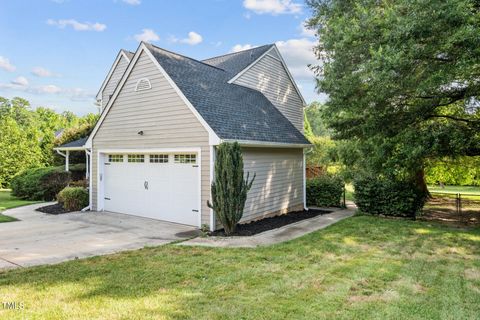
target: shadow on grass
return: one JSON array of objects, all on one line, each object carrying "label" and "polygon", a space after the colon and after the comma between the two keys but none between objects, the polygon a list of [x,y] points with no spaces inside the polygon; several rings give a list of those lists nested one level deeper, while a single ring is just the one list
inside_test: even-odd
[{"label": "shadow on grass", "polygon": [[[94,305],[99,301],[107,301],[116,308],[125,308],[145,318],[159,312],[170,317],[219,317],[234,318],[240,314],[253,315],[268,314],[272,317],[300,314],[306,317],[322,314],[331,315],[340,310],[346,314],[376,305],[380,310],[394,304],[426,304],[431,307],[425,317],[437,315],[434,305],[443,299],[442,291],[463,286],[452,299],[470,311],[469,303],[480,302],[479,283],[475,282],[470,289],[461,274],[466,267],[476,270],[480,256],[480,230],[466,231],[442,227],[423,222],[395,220],[364,216],[358,216],[344,220],[326,229],[283,244],[255,249],[239,249],[188,247],[170,245],[47,266],[11,271],[0,274],[0,293],[14,289],[17,293],[16,299],[46,299],[61,295],[63,303],[74,305],[84,301]],[[417,315],[406,308],[401,315]],[[468,294],[471,298],[464,300],[463,296]]]}]

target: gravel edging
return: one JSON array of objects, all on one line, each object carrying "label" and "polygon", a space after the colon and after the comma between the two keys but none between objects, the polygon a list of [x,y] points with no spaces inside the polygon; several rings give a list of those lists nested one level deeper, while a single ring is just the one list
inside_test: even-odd
[{"label": "gravel edging", "polygon": [[223,237],[199,237],[179,243],[176,245],[191,246],[225,247],[253,248],[259,246],[266,246],[288,241],[327,227],[339,221],[354,215],[356,207],[350,207],[347,209],[339,209],[326,215],[322,215],[292,223],[279,228],[267,231],[248,237],[243,236]]},{"label": "gravel edging", "polygon": [[[238,225],[235,232],[230,236],[251,236],[292,224],[321,215],[328,214],[335,210],[328,209],[312,208],[308,210],[290,212],[286,214],[265,218]],[[213,237],[227,237],[223,229],[221,229],[209,233],[208,236]]]}]

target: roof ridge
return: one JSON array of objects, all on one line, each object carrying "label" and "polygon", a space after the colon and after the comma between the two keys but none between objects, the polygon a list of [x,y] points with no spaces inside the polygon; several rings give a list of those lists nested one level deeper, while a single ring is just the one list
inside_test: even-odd
[{"label": "roof ridge", "polygon": [[180,54],[167,49],[162,48],[147,42],[144,42],[144,43],[153,47],[156,49],[161,50],[167,52],[176,56],[178,56],[194,61],[206,66],[225,72],[225,70],[221,68],[217,67],[196,59]]},{"label": "roof ridge", "polygon": [[273,44],[267,44],[251,48],[242,50],[241,51],[233,52],[217,56],[212,57],[202,60],[202,62],[205,61],[219,58],[231,55],[234,55],[242,53],[256,49],[268,46],[272,46],[275,44],[271,43]]}]

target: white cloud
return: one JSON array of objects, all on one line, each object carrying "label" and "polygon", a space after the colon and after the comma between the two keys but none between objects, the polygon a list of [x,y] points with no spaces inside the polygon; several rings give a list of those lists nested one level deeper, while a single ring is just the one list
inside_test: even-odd
[{"label": "white cloud", "polygon": [[131,5],[139,5],[141,4],[141,0],[123,0],[124,3]]},{"label": "white cloud", "polygon": [[298,3],[292,2],[292,0],[244,0],[243,5],[245,8],[254,12],[257,14],[270,14],[274,15],[283,14],[296,14],[301,13],[302,9],[302,4]]},{"label": "white cloud", "polygon": [[151,29],[142,29],[142,33],[134,35],[135,40],[139,41],[139,42],[143,41],[148,42],[152,42],[160,40],[160,37]]},{"label": "white cloud", "polygon": [[236,44],[235,47],[234,45],[230,51],[231,52],[237,52],[254,48],[256,46],[249,44],[240,45],[242,44]]},{"label": "white cloud", "polygon": [[34,67],[31,72],[34,75],[40,77],[58,77],[59,75],[54,73],[47,69],[42,67]]},{"label": "white cloud", "polygon": [[96,94],[93,92],[91,92],[81,88],[74,88],[70,89],[66,89],[62,92],[67,96],[73,101],[86,101],[93,100]]},{"label": "white cloud", "polygon": [[193,31],[192,31],[188,33],[188,38],[186,38],[179,41],[190,45],[196,45],[202,42],[203,40],[202,36],[199,34]]},{"label": "white cloud", "polygon": [[56,94],[61,92],[62,90],[61,88],[55,85],[44,85],[40,86],[34,87],[29,90],[30,91],[34,93],[43,94]]},{"label": "white cloud", "polygon": [[193,31],[192,31],[188,33],[188,37],[187,38],[179,39],[178,38],[174,36],[170,36],[168,40],[171,42],[176,43],[183,43],[191,45],[195,45],[200,43],[203,41],[203,37],[199,34]]},{"label": "white cloud", "polygon": [[0,83],[0,89],[5,89],[17,91],[25,92],[37,95],[57,95],[62,96],[68,98],[72,101],[93,101],[96,93],[80,88],[62,88],[56,85],[51,84],[47,85],[34,86],[30,86],[28,81],[25,77],[19,76],[13,80],[8,83]]},{"label": "white cloud", "polygon": [[290,71],[295,79],[311,79],[315,76],[313,72],[307,65],[317,65],[320,63],[317,59],[312,48],[316,45],[316,41],[305,38],[300,39],[291,39],[284,41],[278,41],[276,44]]},{"label": "white cloud", "polygon": [[21,76],[18,77],[11,81],[12,84],[24,87],[28,86],[29,82],[28,81],[25,77]]},{"label": "white cloud", "polygon": [[0,56],[0,68],[10,72],[12,72],[16,70],[16,67],[12,64],[10,63],[9,59],[8,59],[4,57]]},{"label": "white cloud", "polygon": [[301,36],[308,37],[315,37],[316,30],[310,28],[306,26],[307,21],[305,20],[304,22],[303,20],[299,27]]},{"label": "white cloud", "polygon": [[56,26],[59,28],[65,28],[68,26],[72,27],[74,30],[79,31],[95,31],[100,32],[105,30],[107,25],[96,22],[97,23],[84,22],[82,23],[77,21],[73,19],[62,19],[58,20],[48,19],[47,22],[48,25]]}]

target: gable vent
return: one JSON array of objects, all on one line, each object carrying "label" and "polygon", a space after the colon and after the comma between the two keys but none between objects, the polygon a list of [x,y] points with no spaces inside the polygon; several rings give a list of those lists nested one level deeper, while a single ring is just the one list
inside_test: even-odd
[{"label": "gable vent", "polygon": [[147,90],[151,89],[151,84],[149,79],[147,78],[143,78],[137,81],[135,91],[140,91]]}]

